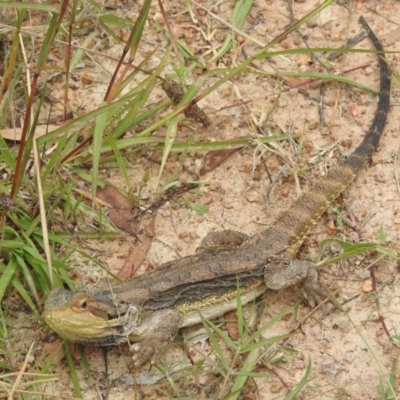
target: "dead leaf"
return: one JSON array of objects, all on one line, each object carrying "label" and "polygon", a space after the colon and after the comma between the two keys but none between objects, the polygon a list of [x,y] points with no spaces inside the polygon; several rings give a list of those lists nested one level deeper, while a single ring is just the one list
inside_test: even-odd
[{"label": "dead leaf", "polygon": [[384,42],[387,45],[384,47],[389,47],[399,42],[400,40],[400,28],[397,28],[387,34],[382,38]]},{"label": "dead leaf", "polygon": [[[4,139],[9,140],[20,141],[21,139],[22,132],[22,128],[17,128],[13,129],[4,129],[0,130],[0,134]],[[53,131],[60,128],[60,126],[58,125],[54,125],[50,124],[52,125],[39,125],[36,127],[35,134],[35,138],[38,138],[44,135],[49,132]]]},{"label": "dead leaf", "polygon": [[52,364],[55,365],[61,362],[61,361],[64,357],[64,353],[61,345],[61,341],[60,339],[56,339],[56,340],[50,343],[45,343],[42,349],[43,352],[48,355],[46,362],[51,358],[52,360]]},{"label": "dead leaf", "polygon": [[93,80],[91,76],[88,74],[83,74],[83,75],[81,79],[83,85],[88,85],[92,84]]},{"label": "dead leaf", "polygon": [[137,270],[143,263],[151,246],[152,242],[155,232],[155,214],[146,224],[142,224],[142,233],[137,234],[138,241],[136,242],[135,246],[132,250],[120,271],[118,272],[117,276],[123,281],[135,275]]},{"label": "dead leaf", "polygon": [[[48,359],[52,358],[52,364],[55,365],[59,363],[60,361],[64,359],[64,353],[63,349],[61,345],[61,339],[57,338],[54,342],[46,343],[43,347],[43,351],[48,354],[47,360]],[[71,341],[68,341],[68,346],[71,354],[75,360],[81,360],[82,357],[80,352],[77,347],[77,344]],[[92,346],[84,346],[86,356],[95,352],[99,348]]]},{"label": "dead leaf", "polygon": [[227,330],[230,337],[235,341],[239,340],[240,336],[237,320],[237,315],[235,310],[225,313],[224,318],[227,320],[233,320],[236,322],[227,322],[225,325]]},{"label": "dead leaf", "polygon": [[106,185],[103,189],[98,187],[96,197],[103,201],[111,206],[111,209],[109,213],[109,218],[115,226],[127,232],[133,236],[137,237],[137,223],[132,220],[132,209],[133,209],[131,201],[128,197],[119,192],[116,188],[110,185]]},{"label": "dead leaf", "polygon": [[303,81],[295,77],[285,77],[285,81],[291,86],[296,87],[302,86]]},{"label": "dead leaf", "polygon": [[211,151],[206,154],[204,158],[204,163],[202,167],[199,172],[201,176],[202,175],[213,170],[214,169],[227,159],[234,153],[240,149],[241,148],[236,148],[232,149],[227,149],[221,150]]},{"label": "dead leaf", "polygon": [[141,232],[137,234],[138,230],[137,222],[132,220],[132,204],[129,198],[121,193],[114,187],[110,185],[106,185],[103,189],[98,188],[96,197],[112,207],[109,214],[109,219],[119,228],[124,230],[138,239],[133,249],[127,258],[121,269],[117,275],[121,280],[125,280],[133,276],[144,261],[150,248],[155,231],[155,214],[146,224],[142,224]]}]

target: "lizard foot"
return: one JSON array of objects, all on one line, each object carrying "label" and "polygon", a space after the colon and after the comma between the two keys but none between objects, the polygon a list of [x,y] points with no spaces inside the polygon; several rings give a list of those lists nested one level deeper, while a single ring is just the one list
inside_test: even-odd
[{"label": "lizard foot", "polygon": [[133,355],[134,366],[138,367],[150,360],[153,365],[157,357],[174,338],[178,332],[181,324],[182,316],[177,310],[171,309],[164,309],[162,310],[156,311],[142,320],[140,325],[133,329],[129,335],[129,339],[135,343],[131,346],[131,350],[134,354]]},{"label": "lizard foot", "polygon": [[135,368],[137,368],[149,361],[152,365],[156,362],[157,358],[163,351],[170,342],[170,340],[163,340],[163,338],[157,337],[149,337],[138,343],[133,344],[130,349],[133,354],[132,358]]},{"label": "lizard foot", "polygon": [[288,256],[284,254],[284,255],[273,257],[269,259],[264,272],[264,278],[267,288],[274,290],[280,290],[304,281],[304,288],[308,296],[310,304],[313,307],[321,302],[321,298],[330,297],[326,290],[321,287],[318,282],[318,269],[316,265],[308,261],[292,259]]},{"label": "lizard foot", "polygon": [[324,298],[329,298],[332,304],[337,307],[336,303],[332,299],[330,295],[318,282],[318,269],[315,264],[309,263],[307,276],[304,281],[304,290],[306,291],[310,305],[313,307],[317,304],[321,303],[321,298],[326,299]]}]

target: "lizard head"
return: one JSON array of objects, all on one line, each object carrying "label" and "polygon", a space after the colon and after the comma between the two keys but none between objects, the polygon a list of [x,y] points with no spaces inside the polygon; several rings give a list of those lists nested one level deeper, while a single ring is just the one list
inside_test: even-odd
[{"label": "lizard head", "polygon": [[116,307],[108,297],[92,295],[84,292],[73,293],[63,288],[58,288],[51,291],[45,303],[42,316],[47,325],[61,337],[81,344],[101,346],[113,345],[127,342],[127,335],[137,325],[139,312],[135,307],[123,305]]}]

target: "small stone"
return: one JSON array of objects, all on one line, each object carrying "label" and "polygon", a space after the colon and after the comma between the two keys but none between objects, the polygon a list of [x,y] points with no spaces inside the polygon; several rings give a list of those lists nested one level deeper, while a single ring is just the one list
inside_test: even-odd
[{"label": "small stone", "polygon": [[176,167],[176,163],[172,162],[166,162],[164,168],[166,172],[173,172]]},{"label": "small stone", "polygon": [[330,236],[334,234],[336,230],[336,228],[334,223],[332,220],[328,222],[327,229],[327,234]]},{"label": "small stone", "polygon": [[189,236],[182,238],[182,241],[187,244],[190,244],[192,242],[192,238]]},{"label": "small stone", "polygon": [[347,320],[343,320],[338,322],[337,321],[337,326],[339,330],[342,334],[346,334],[351,332],[352,331],[352,327],[351,323]]},{"label": "small stone", "polygon": [[247,193],[245,197],[247,201],[251,203],[255,202],[259,202],[261,199],[260,200],[260,195],[259,193],[254,191],[249,191],[251,192]]},{"label": "small stone", "polygon": [[279,393],[282,389],[282,385],[278,383],[273,383],[272,385],[271,383],[270,389],[272,393]]},{"label": "small stone", "polygon": [[287,187],[283,187],[280,191],[280,195],[285,198],[287,198],[289,195],[289,188]]},{"label": "small stone", "polygon": [[363,282],[362,287],[362,291],[365,293],[371,293],[373,289],[372,285],[372,281],[371,280],[367,280]]},{"label": "small stone", "polygon": [[311,60],[311,58],[309,54],[302,54],[297,57],[297,64],[298,66],[307,65]]},{"label": "small stone", "polygon": [[249,173],[250,172],[253,170],[253,162],[251,161],[246,161],[241,164],[241,172]]},{"label": "small stone", "polygon": [[209,186],[209,190],[212,191],[213,191],[217,192],[221,190],[221,183],[217,181],[215,182],[214,182]]},{"label": "small stone", "polygon": [[83,85],[90,85],[93,81],[92,77],[88,74],[83,74],[83,75],[81,79]]},{"label": "small stone", "polygon": [[349,149],[350,148],[351,148],[353,141],[352,139],[343,139],[340,144],[345,148]]},{"label": "small stone", "polygon": [[213,202],[213,197],[211,193],[208,192],[206,193],[202,196],[202,203],[206,205],[212,204]]},{"label": "small stone", "polygon": [[306,22],[306,26],[310,28],[314,28],[318,26],[318,16],[311,18],[310,20]]},{"label": "small stone", "polygon": [[180,233],[179,232],[179,236],[182,240],[183,239],[189,236],[188,232],[184,231]]}]

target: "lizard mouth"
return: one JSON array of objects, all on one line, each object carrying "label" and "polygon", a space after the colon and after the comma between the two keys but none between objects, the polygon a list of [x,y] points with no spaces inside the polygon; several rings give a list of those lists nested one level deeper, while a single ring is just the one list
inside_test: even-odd
[{"label": "lizard mouth", "polygon": [[[87,338],[75,340],[74,341],[79,344],[85,345],[89,345],[105,347],[110,346],[127,343],[128,341],[127,337],[123,335],[119,334],[107,334],[105,335],[100,337],[94,338]],[[123,331],[123,327],[121,325],[121,331]]]}]

